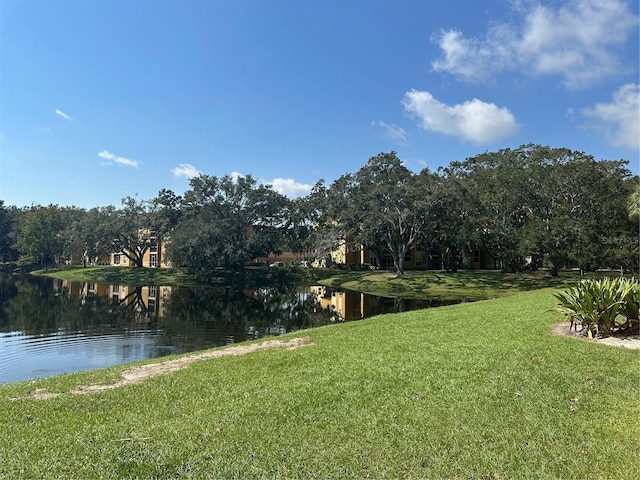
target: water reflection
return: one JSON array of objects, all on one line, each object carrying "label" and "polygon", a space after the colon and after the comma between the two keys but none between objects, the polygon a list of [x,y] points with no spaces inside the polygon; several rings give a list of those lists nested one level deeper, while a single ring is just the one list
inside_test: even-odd
[{"label": "water reflection", "polygon": [[302,287],[279,285],[243,290],[229,287],[209,288],[185,288],[162,286],[139,287],[71,282],[36,277],[8,278],[0,278],[0,383],[97,368],[176,353],[182,353],[197,350],[344,321],[360,319],[376,314],[434,306],[428,301],[408,301],[375,297],[355,292],[336,291],[322,286]]}]

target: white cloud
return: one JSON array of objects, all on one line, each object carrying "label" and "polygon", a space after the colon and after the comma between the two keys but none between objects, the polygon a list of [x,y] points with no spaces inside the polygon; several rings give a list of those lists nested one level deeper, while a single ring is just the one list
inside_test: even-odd
[{"label": "white cloud", "polygon": [[515,33],[506,26],[493,28],[483,40],[464,38],[463,34],[456,30],[441,31],[431,39],[438,43],[443,52],[443,58],[432,62],[432,67],[437,71],[449,72],[466,81],[473,82],[485,82],[494,77],[499,72],[510,68],[514,65],[513,52],[509,49],[509,45],[513,45],[515,40]]},{"label": "white cloud", "polygon": [[138,161],[115,155],[106,150],[98,153],[98,156],[106,160],[103,164],[109,165],[113,163],[120,164],[120,165],[129,166],[137,168],[138,166]]},{"label": "white cloud", "polygon": [[230,176],[235,183],[238,179],[239,178],[243,178],[247,176],[245,175],[235,171],[231,172]]},{"label": "white cloud", "polygon": [[179,177],[183,177],[189,179],[196,177],[201,175],[201,172],[197,168],[190,164],[180,164],[171,170],[174,176]]},{"label": "white cloud", "polygon": [[424,130],[433,131],[457,137],[480,144],[490,143],[504,137],[515,134],[520,128],[509,109],[497,107],[494,103],[486,103],[476,99],[452,106],[447,105],[437,100],[429,92],[412,90],[405,94],[403,105],[408,114],[420,120],[420,125]]},{"label": "white cloud", "polygon": [[[257,181],[258,184],[269,185],[275,191],[283,195],[293,198],[308,194],[314,186],[308,184],[300,183],[291,178],[276,178],[269,182],[260,177]],[[240,178],[244,178],[247,176],[233,170],[230,175],[230,176],[235,183]]]},{"label": "white cloud", "polygon": [[581,110],[582,114],[592,120],[586,127],[593,129],[602,134],[606,141],[613,146],[635,149],[640,149],[640,85],[631,83],[622,86],[614,92],[610,103],[599,103],[592,107]]},{"label": "white cloud", "polygon": [[381,121],[373,122],[373,124],[382,127],[383,131],[383,135],[387,138],[397,141],[401,143],[406,143],[408,134],[405,130],[397,125],[393,124],[389,125]]},{"label": "white cloud", "polygon": [[273,189],[283,195],[290,197],[296,197],[306,195],[310,192],[314,185],[300,183],[291,178],[275,178],[270,183]]},{"label": "white cloud", "polygon": [[448,72],[466,81],[475,82],[485,82],[501,71],[518,68],[530,75],[556,75],[561,77],[566,87],[574,89],[585,87],[602,79],[625,71],[615,47],[623,45],[638,25],[638,17],[632,12],[628,3],[621,0],[571,0],[555,8],[526,2],[520,11],[522,18],[518,25],[498,23],[492,25],[484,38],[466,38],[457,30],[442,31],[432,39],[441,47],[443,57],[431,63],[435,71]]},{"label": "white cloud", "polygon": [[62,111],[58,109],[56,109],[55,112],[56,114],[66,120],[71,121],[72,119],[71,117],[66,114]]}]

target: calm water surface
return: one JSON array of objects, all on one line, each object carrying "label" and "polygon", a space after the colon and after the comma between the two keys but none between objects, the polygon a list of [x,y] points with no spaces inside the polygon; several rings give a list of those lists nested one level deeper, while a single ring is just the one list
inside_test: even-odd
[{"label": "calm water surface", "polygon": [[16,278],[0,278],[0,384],[71,372],[95,369],[140,360],[220,346],[268,335],[276,335],[337,322],[356,320],[383,313],[435,306],[430,301],[413,301],[371,296],[355,292],[333,290],[322,286],[303,287],[281,286],[247,290],[227,288],[191,288],[155,286],[139,287],[70,282],[31,276]]}]

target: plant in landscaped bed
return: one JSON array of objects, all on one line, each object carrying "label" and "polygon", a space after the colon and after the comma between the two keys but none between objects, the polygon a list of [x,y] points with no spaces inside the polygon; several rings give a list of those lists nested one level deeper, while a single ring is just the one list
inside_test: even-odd
[{"label": "plant in landscaped bed", "polygon": [[624,304],[619,313],[626,319],[627,323],[626,327],[637,333],[640,333],[640,282],[636,281],[631,281],[631,287],[624,299]]},{"label": "plant in landscaped bed", "polygon": [[584,280],[565,291],[553,294],[561,303],[554,309],[568,316],[573,324],[580,323],[584,329],[605,336],[615,333],[639,333],[640,322],[638,313],[640,301],[640,285],[636,279],[615,278]]}]

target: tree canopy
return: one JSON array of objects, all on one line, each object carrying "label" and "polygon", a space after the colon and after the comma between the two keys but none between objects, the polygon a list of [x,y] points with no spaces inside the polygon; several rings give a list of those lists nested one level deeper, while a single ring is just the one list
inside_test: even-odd
[{"label": "tree canopy", "polygon": [[630,173],[624,160],[597,160],[583,152],[531,144],[516,148],[482,153],[436,170],[410,171],[394,151],[375,155],[354,173],[345,173],[328,185],[321,179],[307,196],[290,200],[251,176],[221,177],[202,175],[191,179],[189,189],[181,196],[163,188],[154,199],[123,198],[121,207],[107,206],[88,210],[54,205],[20,209],[5,206],[0,199],[0,254],[5,262],[19,258],[24,262],[48,264],[78,256],[91,261],[103,255],[119,252],[129,257],[133,265],[142,265],[142,258],[160,237],[165,243],[165,252],[174,266],[184,266],[203,274],[217,267],[238,271],[250,262],[287,250],[304,255],[308,260],[322,259],[341,246],[352,252],[366,249],[380,268],[392,264],[397,275],[402,276],[410,250],[419,248],[440,256],[442,269],[470,268],[474,253],[481,249],[494,257],[498,266],[507,271],[546,266],[554,273],[566,265],[588,270],[597,266],[612,266],[638,271],[639,179]]},{"label": "tree canopy", "polygon": [[346,174],[335,181],[329,189],[330,221],[342,234],[352,248],[369,248],[378,259],[378,263],[382,264],[382,251],[386,250],[391,255],[397,275],[401,276],[404,272],[404,260],[407,252],[425,238],[430,220],[430,208],[433,201],[430,178],[427,172],[418,177],[405,167],[394,151],[380,154],[369,159],[366,165],[353,174]]},{"label": "tree canopy", "polygon": [[191,180],[191,188],[185,193],[183,201],[183,217],[170,235],[169,257],[175,264],[189,267],[195,271],[202,272],[218,267],[229,269],[242,269],[245,264],[255,258],[266,257],[272,252],[278,251],[283,243],[289,204],[287,198],[265,185],[258,185],[257,181],[250,176],[234,178],[229,176],[219,177],[202,175]]}]

